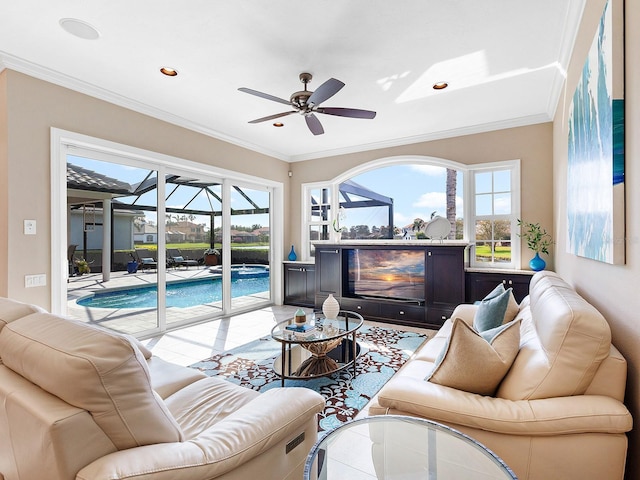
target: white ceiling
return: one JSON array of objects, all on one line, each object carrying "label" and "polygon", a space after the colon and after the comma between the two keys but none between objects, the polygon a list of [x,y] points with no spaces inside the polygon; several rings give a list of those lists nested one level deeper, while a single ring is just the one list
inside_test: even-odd
[{"label": "white ceiling", "polygon": [[[299,2],[280,0],[193,0],[186,2],[163,0],[0,0],[0,67],[13,69],[287,161],[295,161],[548,121],[552,119],[585,0],[327,0]],[[313,136],[300,115],[284,116],[282,129],[269,122],[249,125],[248,120],[290,110],[288,106],[237,91],[242,86],[287,99],[293,92],[304,89],[298,77],[301,72],[313,73],[312,91],[331,76],[345,82],[345,87],[321,106],[358,108],[378,111],[374,120],[318,115],[326,134]],[[74,18],[89,23],[101,33],[98,39],[86,40],[71,35],[58,25],[61,18]],[[176,78],[159,74],[161,66],[172,66],[180,72]],[[451,85],[446,90],[434,91],[431,84],[445,79]]]}]

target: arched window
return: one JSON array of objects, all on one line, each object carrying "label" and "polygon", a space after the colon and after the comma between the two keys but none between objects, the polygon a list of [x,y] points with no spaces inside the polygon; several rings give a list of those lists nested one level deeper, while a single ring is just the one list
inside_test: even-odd
[{"label": "arched window", "polygon": [[[330,184],[303,184],[305,203],[304,211],[303,256],[309,258],[314,256],[314,245],[318,242],[400,240],[451,241],[464,241],[473,245],[470,251],[470,262],[472,266],[484,267],[515,268],[515,250],[511,241],[519,211],[519,202],[516,187],[519,183],[519,161],[502,162],[470,166],[439,158],[412,156],[380,159],[360,166],[336,177]],[[440,227],[435,234],[430,225],[437,216],[449,220],[450,228],[446,233]],[[447,224],[438,218],[439,225]]]}]

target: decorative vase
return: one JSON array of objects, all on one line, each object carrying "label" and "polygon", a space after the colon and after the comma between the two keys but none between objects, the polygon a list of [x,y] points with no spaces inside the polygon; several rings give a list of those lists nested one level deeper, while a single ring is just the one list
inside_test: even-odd
[{"label": "decorative vase", "polygon": [[292,244],[290,252],[288,256],[288,259],[291,261],[296,261],[297,257],[296,253],[294,249],[294,247]]},{"label": "decorative vase", "polygon": [[338,301],[334,298],[333,294],[329,294],[328,298],[324,301],[322,305],[322,309],[325,319],[336,319],[340,308]]},{"label": "decorative vase", "polygon": [[305,313],[302,309],[298,308],[294,315],[294,323],[297,325],[304,325],[306,322],[306,315]]},{"label": "decorative vase", "polygon": [[539,253],[535,253],[537,254],[530,260],[529,265],[531,269],[532,270],[537,272],[542,270],[546,267],[546,263],[544,259],[539,256]]}]

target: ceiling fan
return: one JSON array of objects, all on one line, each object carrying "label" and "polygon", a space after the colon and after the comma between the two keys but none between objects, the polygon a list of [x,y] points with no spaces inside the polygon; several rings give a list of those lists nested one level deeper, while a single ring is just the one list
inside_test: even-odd
[{"label": "ceiling fan", "polygon": [[294,110],[275,114],[249,121],[253,124],[275,119],[295,113],[303,115],[310,131],[315,135],[320,135],[325,132],[315,113],[354,118],[373,119],[376,115],[375,111],[348,108],[332,107],[321,107],[320,104],[334,95],[346,85],[335,78],[331,78],[323,83],[314,91],[307,91],[307,85],[313,77],[310,73],[301,73],[299,77],[304,86],[304,90],[293,93],[288,101],[284,99],[251,89],[243,87],[237,90],[273,101],[291,106]]}]

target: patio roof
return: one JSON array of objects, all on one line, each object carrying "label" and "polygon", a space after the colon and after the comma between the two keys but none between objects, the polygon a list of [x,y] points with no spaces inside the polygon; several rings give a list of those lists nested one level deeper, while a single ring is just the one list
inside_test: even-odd
[{"label": "patio roof", "polygon": [[[120,180],[67,162],[67,184],[69,203],[77,204],[88,203],[101,203],[101,199],[120,197],[134,197],[129,203],[120,201],[112,203],[113,209],[134,209],[142,211],[155,211],[157,207],[153,205],[145,205],[139,201],[143,196],[157,188],[157,177],[150,170],[142,181],[134,184],[130,184]],[[201,180],[172,174],[168,174],[165,178],[166,184],[172,186],[167,188],[166,201],[181,187],[195,188],[192,197],[182,208],[166,207],[166,213],[179,213],[220,216],[222,212],[214,208],[214,202],[222,203],[220,195],[211,188],[221,184],[217,182],[205,182]],[[251,208],[243,209],[231,209],[231,215],[237,215],[269,213],[269,206],[261,207],[240,187],[234,186],[235,190],[248,202]],[[210,200],[207,204],[211,207],[206,210],[190,208],[188,207],[203,191]]]}]

